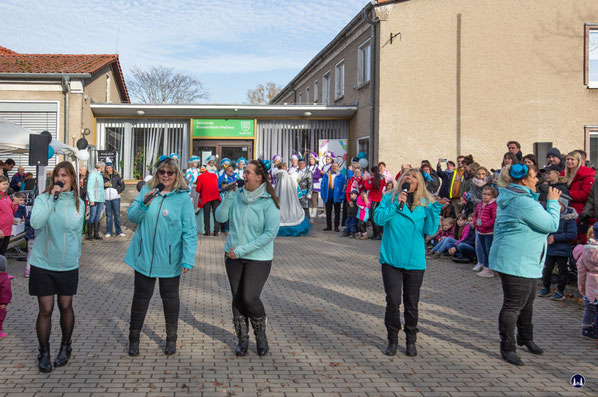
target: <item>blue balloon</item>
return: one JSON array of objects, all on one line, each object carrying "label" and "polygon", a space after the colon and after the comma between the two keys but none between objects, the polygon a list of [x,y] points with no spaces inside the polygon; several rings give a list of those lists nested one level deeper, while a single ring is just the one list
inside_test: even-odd
[{"label": "blue balloon", "polygon": [[50,159],[54,156],[55,152],[52,146],[48,146],[48,159]]},{"label": "blue balloon", "polygon": [[357,156],[358,159],[365,159],[367,158],[367,154],[364,152],[359,152]]}]

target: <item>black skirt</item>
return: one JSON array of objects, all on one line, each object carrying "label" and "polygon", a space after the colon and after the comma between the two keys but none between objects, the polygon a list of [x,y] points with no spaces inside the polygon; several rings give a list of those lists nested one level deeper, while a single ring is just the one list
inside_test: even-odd
[{"label": "black skirt", "polygon": [[78,269],[67,271],[53,271],[44,269],[31,265],[29,283],[29,294],[33,296],[47,296],[51,295],[70,296],[76,295],[78,284]]}]

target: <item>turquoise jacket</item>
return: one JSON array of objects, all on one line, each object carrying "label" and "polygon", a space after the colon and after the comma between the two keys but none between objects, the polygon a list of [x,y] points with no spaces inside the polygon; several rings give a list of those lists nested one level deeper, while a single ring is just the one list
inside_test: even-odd
[{"label": "turquoise jacket", "polygon": [[35,200],[30,219],[30,226],[36,230],[36,236],[29,261],[33,266],[53,271],[70,271],[78,268],[81,251],[81,241],[84,219],[85,203],[79,198],[79,210],[77,210],[73,191],[61,193],[57,201],[48,193],[40,194]]},{"label": "turquoise jacket", "polygon": [[193,207],[187,190],[175,190],[164,195],[158,195],[150,203],[148,208],[143,202],[145,194],[151,189],[145,184],[129,208],[127,215],[129,220],[138,225],[125,257],[125,262],[135,270],[148,277],[169,278],[180,276],[183,267],[190,269],[194,267],[197,244],[197,229]]},{"label": "turquoise jacket", "polygon": [[104,180],[102,175],[97,169],[90,172],[88,177],[87,188],[87,198],[89,202],[105,202],[104,187]]},{"label": "turquoise jacket", "polygon": [[216,211],[216,221],[222,223],[229,221],[230,232],[223,249],[227,252],[234,248],[235,255],[239,258],[265,261],[273,259],[273,242],[278,233],[280,225],[280,211],[276,206],[270,195],[265,190],[257,200],[251,203],[244,202],[242,193],[243,189],[239,189],[238,192],[230,191],[225,195],[224,199]]},{"label": "turquoise jacket", "polygon": [[547,237],[558,230],[560,215],[560,206],[557,200],[547,200],[546,211],[537,200],[539,195],[523,185],[511,184],[506,188],[499,188],[499,195],[497,201],[497,212],[493,240],[489,256],[489,266],[492,270],[510,275],[528,278],[542,278],[542,272],[547,250]]},{"label": "turquoise jacket", "polygon": [[377,225],[384,226],[384,232],[381,244],[379,259],[380,263],[407,270],[426,270],[425,251],[425,235],[433,235],[438,231],[440,213],[443,206],[435,202],[427,206],[417,206],[412,212],[405,203],[402,211],[399,210],[398,194],[391,204],[392,193],[387,193],[383,197],[379,205],[374,212],[374,220]]}]

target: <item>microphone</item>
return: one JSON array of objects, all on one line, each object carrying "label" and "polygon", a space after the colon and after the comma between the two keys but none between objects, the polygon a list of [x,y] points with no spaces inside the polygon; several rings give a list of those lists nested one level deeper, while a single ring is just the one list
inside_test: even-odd
[{"label": "microphone", "polygon": [[[409,189],[410,189],[410,185],[408,182],[404,182],[401,187],[403,193],[408,193]],[[401,202],[399,206],[399,211],[402,211],[404,206],[404,202]]]},{"label": "microphone", "polygon": [[[60,181],[56,181],[54,185],[62,188],[64,187],[64,183]],[[54,201],[58,200],[59,197],[61,193],[62,192],[55,192],[54,195]]]},{"label": "microphone", "polygon": [[237,181],[236,179],[236,184],[234,183],[232,183],[220,189],[219,188],[219,193],[222,193],[233,189],[237,187],[243,187],[245,183],[244,179],[238,179]]},{"label": "microphone", "polygon": [[158,194],[165,188],[164,184],[160,183],[158,183],[155,188],[151,191],[151,195],[147,196],[144,200],[144,205],[146,205]]}]

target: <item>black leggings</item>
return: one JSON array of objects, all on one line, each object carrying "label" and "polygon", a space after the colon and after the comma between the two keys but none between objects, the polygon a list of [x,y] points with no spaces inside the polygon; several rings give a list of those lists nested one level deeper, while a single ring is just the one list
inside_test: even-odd
[{"label": "black leggings", "polygon": [[[38,339],[40,345],[47,345],[49,342],[51,331],[51,321],[54,304],[54,295],[38,296],[39,311],[36,324],[36,328]],[[75,317],[72,305],[72,300],[73,296],[63,296],[59,295],[57,299],[60,312],[60,322],[62,333],[62,341],[70,341],[73,333]]]},{"label": "black leggings", "polygon": [[[159,282],[160,294],[163,304],[166,326],[167,340],[176,340],[180,307],[179,287],[180,281],[180,276],[169,278],[158,278]],[[130,330],[139,332],[142,328],[154,290],[156,279],[145,276],[138,272],[135,272],[134,287],[134,293],[131,312]]]},{"label": "black leggings", "polygon": [[0,255],[2,255],[4,256],[7,250],[9,242],[11,237],[10,236],[6,236],[2,239],[0,239]]},{"label": "black leggings", "polygon": [[380,235],[380,227],[375,223],[374,218],[375,211],[378,206],[381,203],[372,201],[371,203],[370,214],[370,218],[369,218],[371,222],[373,231],[373,237],[376,237]]},{"label": "black leggings", "polygon": [[204,233],[210,234],[210,211],[212,212],[214,220],[214,227],[213,231],[217,233],[220,229],[220,224],[216,221],[216,217],[215,213],[221,201],[218,200],[213,200],[204,204],[203,208],[204,212]]},{"label": "black leggings", "polygon": [[233,298],[232,303],[232,310],[235,317],[243,315],[255,318],[262,318],[265,314],[264,305],[260,299],[260,295],[271,270],[272,261],[263,261],[240,259],[234,259],[226,258],[225,263]]}]

